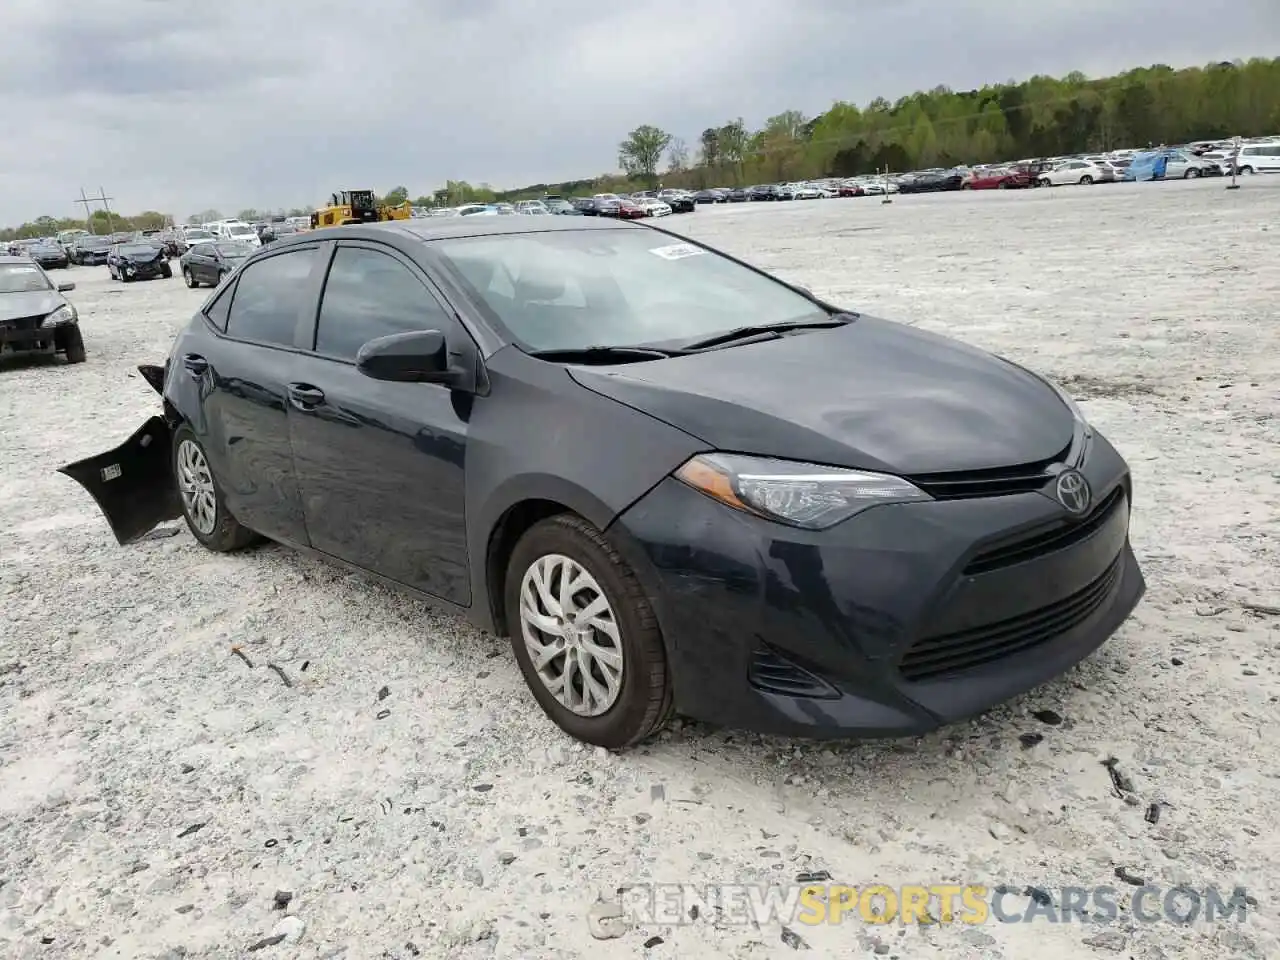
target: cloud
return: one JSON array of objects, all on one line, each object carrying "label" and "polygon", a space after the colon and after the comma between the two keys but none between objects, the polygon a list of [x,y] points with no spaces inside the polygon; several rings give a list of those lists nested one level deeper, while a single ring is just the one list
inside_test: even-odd
[{"label": "cloud", "polygon": [[615,168],[617,144],[633,126],[652,122],[693,143],[703,128],[741,115],[751,125],[787,108],[817,113],[838,99],[861,102],[943,84],[957,88],[1074,70],[1100,75],[1157,61],[1177,66],[1274,53],[1280,45],[1280,11],[1274,0],[1239,0],[1227,5],[1182,5],[1163,0],[1046,0],[1025,4],[993,4],[979,0],[661,0],[621,5],[582,0],[235,0],[117,0],[95,3],[7,0],[0,37],[0,84],[10,125],[0,143],[0,225],[44,214],[71,215],[78,190],[105,187],[121,210],[161,209],[182,215],[203,208],[311,206],[338,188],[407,186],[413,194],[428,192],[450,178],[508,186],[593,175]]}]

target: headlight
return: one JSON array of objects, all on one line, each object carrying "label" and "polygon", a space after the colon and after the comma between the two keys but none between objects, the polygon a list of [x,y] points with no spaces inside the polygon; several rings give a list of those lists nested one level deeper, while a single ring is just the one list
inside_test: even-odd
[{"label": "headlight", "polygon": [[694,456],[675,472],[677,479],[733,508],[782,523],[806,529],[825,529],[871,507],[883,504],[926,501],[933,498],[904,479],[889,475],[768,458],[716,453]]},{"label": "headlight", "polygon": [[78,317],[73,307],[64,304],[51,313],[42,321],[41,326],[45,328],[53,327],[67,323],[75,322]]}]

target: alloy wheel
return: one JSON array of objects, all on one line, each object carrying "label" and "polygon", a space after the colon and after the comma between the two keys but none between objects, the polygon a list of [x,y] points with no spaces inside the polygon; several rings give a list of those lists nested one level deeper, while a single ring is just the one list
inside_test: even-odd
[{"label": "alloy wheel", "polygon": [[197,531],[206,536],[212,534],[217,522],[216,494],[211,473],[203,452],[195,442],[189,439],[183,439],[179,446],[177,458],[178,487],[188,516]]},{"label": "alloy wheel", "polygon": [[521,581],[519,614],[523,639],[536,675],[561,705],[579,717],[596,717],[608,711],[617,700],[622,688],[623,650],[618,624],[607,596],[593,575],[577,561],[561,554],[547,554],[532,562]]}]

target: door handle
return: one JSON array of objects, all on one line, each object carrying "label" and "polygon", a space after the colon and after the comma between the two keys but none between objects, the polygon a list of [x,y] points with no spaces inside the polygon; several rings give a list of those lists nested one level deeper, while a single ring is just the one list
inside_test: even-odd
[{"label": "door handle", "polygon": [[295,383],[289,385],[288,390],[290,401],[300,409],[308,410],[323,403],[325,398],[323,391],[309,384]]},{"label": "door handle", "polygon": [[209,365],[206,359],[198,355],[192,354],[188,354],[183,357],[183,365],[192,376],[197,379],[203,375],[207,370]]}]

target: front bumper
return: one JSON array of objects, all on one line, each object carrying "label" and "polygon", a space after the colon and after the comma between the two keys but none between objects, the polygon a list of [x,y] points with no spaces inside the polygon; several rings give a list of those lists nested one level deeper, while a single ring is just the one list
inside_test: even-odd
[{"label": "front bumper", "polygon": [[159,260],[155,261],[124,263],[116,267],[122,274],[126,274],[132,279],[155,279],[164,276],[168,267],[168,261]]},{"label": "front bumper", "polygon": [[1129,476],[1122,458],[1100,437],[1095,437],[1085,472],[1094,492],[1094,510],[1071,525],[1057,502],[1041,492],[877,507],[825,532],[799,531],[733,511],[671,478],[619,517],[620,538],[633,544],[666,638],[677,707],[682,713],[718,725],[794,737],[889,736],[916,734],[977,714],[1060,675],[1100,646],[1126,620],[1145,592],[1145,580],[1128,542]]},{"label": "front bumper", "polygon": [[29,318],[25,320],[0,322],[0,355],[17,354],[27,355],[42,354],[52,354],[57,352],[57,327],[44,327],[39,325],[42,318]]}]

